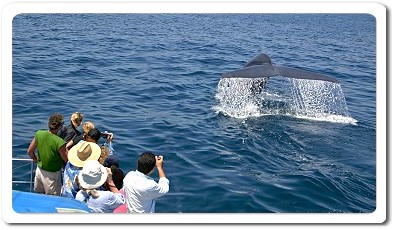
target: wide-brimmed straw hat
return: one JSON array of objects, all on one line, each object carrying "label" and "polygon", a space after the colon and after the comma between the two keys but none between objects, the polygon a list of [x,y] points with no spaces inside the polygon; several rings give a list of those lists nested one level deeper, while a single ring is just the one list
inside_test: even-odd
[{"label": "wide-brimmed straw hat", "polygon": [[101,150],[99,146],[96,143],[84,141],[81,141],[76,145],[71,148],[68,152],[68,160],[69,160],[71,164],[77,167],[83,167],[85,162],[88,160],[98,160],[101,154]]},{"label": "wide-brimmed straw hat", "polygon": [[82,170],[79,172],[78,177],[79,182],[82,187],[86,189],[94,189],[99,187],[104,184],[107,178],[108,174],[106,168],[102,165],[96,160],[89,160],[85,162],[85,163]]}]

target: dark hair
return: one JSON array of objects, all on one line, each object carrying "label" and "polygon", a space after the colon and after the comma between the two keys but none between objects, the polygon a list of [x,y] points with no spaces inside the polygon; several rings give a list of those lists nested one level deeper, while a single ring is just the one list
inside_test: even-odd
[{"label": "dark hair", "polygon": [[55,130],[62,126],[63,126],[64,122],[64,119],[62,114],[58,113],[55,113],[51,115],[48,122],[48,128],[51,130]]},{"label": "dark hair", "polygon": [[[123,188],[123,184],[124,174],[123,170],[115,166],[111,166],[110,168],[112,173],[112,179],[116,188],[119,190]],[[105,190],[109,190],[110,191],[109,187],[107,183],[104,183],[102,187],[104,191]]]},{"label": "dark hair", "polygon": [[88,133],[87,136],[87,137],[91,137],[92,138],[97,142],[98,142],[101,136],[101,132],[96,128],[91,129]]},{"label": "dark hair", "polygon": [[113,167],[111,166],[115,166],[119,168],[119,162],[118,158],[114,155],[109,155],[104,161],[103,165],[108,168]]},{"label": "dark hair", "polygon": [[139,156],[138,161],[137,169],[138,171],[143,173],[146,175],[154,168],[156,163],[156,159],[154,154],[150,152],[144,152]]},{"label": "dark hair", "polygon": [[124,172],[119,168],[115,166],[111,166],[112,178],[114,183],[118,190],[119,190],[124,187],[123,186]]}]

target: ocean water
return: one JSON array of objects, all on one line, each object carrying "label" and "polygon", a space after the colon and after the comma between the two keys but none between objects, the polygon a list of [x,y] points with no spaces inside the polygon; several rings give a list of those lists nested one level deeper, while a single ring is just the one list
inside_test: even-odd
[{"label": "ocean water", "polygon": [[[84,113],[84,121],[93,121],[100,130],[113,132],[115,136],[113,145],[123,171],[135,170],[137,156],[146,150],[165,157],[164,169],[170,181],[170,193],[157,200],[156,212],[172,213],[372,213],[376,207],[376,20],[372,15],[364,14],[20,14],[13,19],[12,134],[12,154],[14,158],[27,158],[26,151],[36,129],[47,129],[47,119],[53,112],[61,112],[68,119],[72,112],[78,111]],[[246,79],[220,79],[223,73],[241,68],[249,60],[259,53],[268,53],[274,64],[316,72],[337,79],[341,84],[316,81],[270,77],[262,94],[250,96],[246,92],[251,83]],[[13,180],[29,180],[30,166],[19,162],[13,162]],[[25,184],[15,183],[12,188],[26,190]]]}]

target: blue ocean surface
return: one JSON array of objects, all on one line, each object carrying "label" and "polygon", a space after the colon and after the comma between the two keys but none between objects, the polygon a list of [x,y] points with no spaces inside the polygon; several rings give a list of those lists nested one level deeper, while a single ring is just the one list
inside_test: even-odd
[{"label": "blue ocean surface", "polygon": [[[78,111],[84,113],[84,121],[93,121],[100,130],[115,133],[113,146],[125,173],[136,168],[136,161],[139,154],[147,150],[164,156],[164,170],[170,181],[170,192],[157,200],[156,213],[373,213],[376,207],[376,20],[370,14],[19,14],[13,19],[12,134],[12,158],[28,158],[26,151],[37,129],[46,129],[49,116],[56,112],[63,113],[67,125],[72,112]],[[316,72],[337,79],[339,84],[308,80],[269,78],[266,90],[249,101],[243,97],[244,89],[240,80],[231,83],[233,88],[225,86],[221,78],[223,73],[241,68],[258,53],[268,53],[274,64]],[[30,180],[30,168],[13,162],[13,180]],[[14,183],[13,189],[26,190],[26,184]]]}]

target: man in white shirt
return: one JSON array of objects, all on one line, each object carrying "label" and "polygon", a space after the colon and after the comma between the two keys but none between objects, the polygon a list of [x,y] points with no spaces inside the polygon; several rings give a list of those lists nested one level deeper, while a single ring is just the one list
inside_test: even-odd
[{"label": "man in white shirt", "polygon": [[[163,156],[156,156],[150,152],[144,152],[139,156],[138,161],[137,170],[131,171],[125,176],[124,181],[124,191],[127,207],[128,213],[155,213],[155,200],[169,192],[169,181],[166,177],[163,168]],[[155,180],[149,176],[154,172],[155,165],[156,167],[160,178],[158,182],[154,181]]]}]

